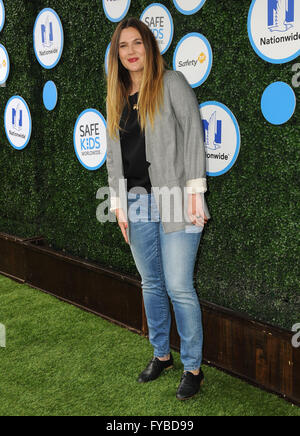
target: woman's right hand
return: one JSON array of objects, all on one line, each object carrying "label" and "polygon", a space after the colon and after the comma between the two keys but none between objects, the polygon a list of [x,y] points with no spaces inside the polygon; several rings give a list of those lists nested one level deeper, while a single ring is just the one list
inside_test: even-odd
[{"label": "woman's right hand", "polygon": [[122,208],[119,208],[114,211],[118,221],[119,226],[121,230],[126,243],[129,244],[127,235],[126,230],[128,227],[128,222],[126,219],[124,211]]}]

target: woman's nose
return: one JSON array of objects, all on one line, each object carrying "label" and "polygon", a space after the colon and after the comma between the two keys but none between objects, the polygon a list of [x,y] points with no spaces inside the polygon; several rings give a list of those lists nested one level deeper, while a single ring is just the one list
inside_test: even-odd
[{"label": "woman's nose", "polygon": [[134,46],[132,45],[133,46],[129,45],[128,49],[128,53],[130,54],[134,53]]}]

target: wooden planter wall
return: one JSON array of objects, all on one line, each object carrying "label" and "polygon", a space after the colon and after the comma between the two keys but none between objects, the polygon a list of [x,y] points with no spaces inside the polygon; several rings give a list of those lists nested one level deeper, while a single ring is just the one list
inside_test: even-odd
[{"label": "wooden planter wall", "polygon": [[[142,298],[141,283],[136,279],[100,266],[49,248],[43,237],[23,239],[0,233],[0,273],[64,300],[147,337],[147,325]],[[204,361],[265,389],[283,396],[296,404],[300,405],[300,349],[294,348],[291,343],[293,332],[259,322],[234,311],[200,300],[203,315],[204,339]],[[179,351],[180,342],[172,310],[171,347]]]}]

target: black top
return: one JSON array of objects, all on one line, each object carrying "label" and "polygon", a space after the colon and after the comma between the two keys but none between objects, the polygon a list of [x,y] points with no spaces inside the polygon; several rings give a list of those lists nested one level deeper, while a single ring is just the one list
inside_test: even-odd
[{"label": "black top", "polygon": [[139,186],[145,188],[148,193],[151,193],[151,182],[149,177],[148,168],[150,164],[146,159],[145,146],[145,136],[142,132],[138,120],[138,115],[137,110],[133,109],[133,105],[137,104],[138,92],[133,95],[129,96],[130,110],[128,110],[127,102],[123,111],[120,122],[120,127],[125,129],[126,132],[120,130],[120,138],[123,164],[124,172],[124,176],[127,180],[127,190],[129,191],[131,188]]}]

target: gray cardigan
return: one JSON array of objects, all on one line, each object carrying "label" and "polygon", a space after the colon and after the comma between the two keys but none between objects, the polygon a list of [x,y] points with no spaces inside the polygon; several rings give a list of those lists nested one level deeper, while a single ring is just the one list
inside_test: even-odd
[{"label": "gray cardigan", "polygon": [[[163,229],[166,233],[183,230],[187,231],[192,225],[187,214],[187,193],[201,193],[205,214],[210,219],[209,212],[204,195],[207,189],[206,180],[206,163],[202,123],[196,95],[183,74],[179,71],[167,70],[164,75],[164,104],[161,114],[156,114],[153,131],[148,117],[145,132],[145,145],[146,159],[150,164],[148,171],[154,195],[162,220]],[[106,163],[108,174],[108,181],[110,189],[110,212],[118,208],[123,208],[127,220],[128,218],[127,181],[124,177],[119,131],[117,139],[112,139],[107,130],[107,158]],[[128,226],[127,234],[130,244],[130,226]]]}]

